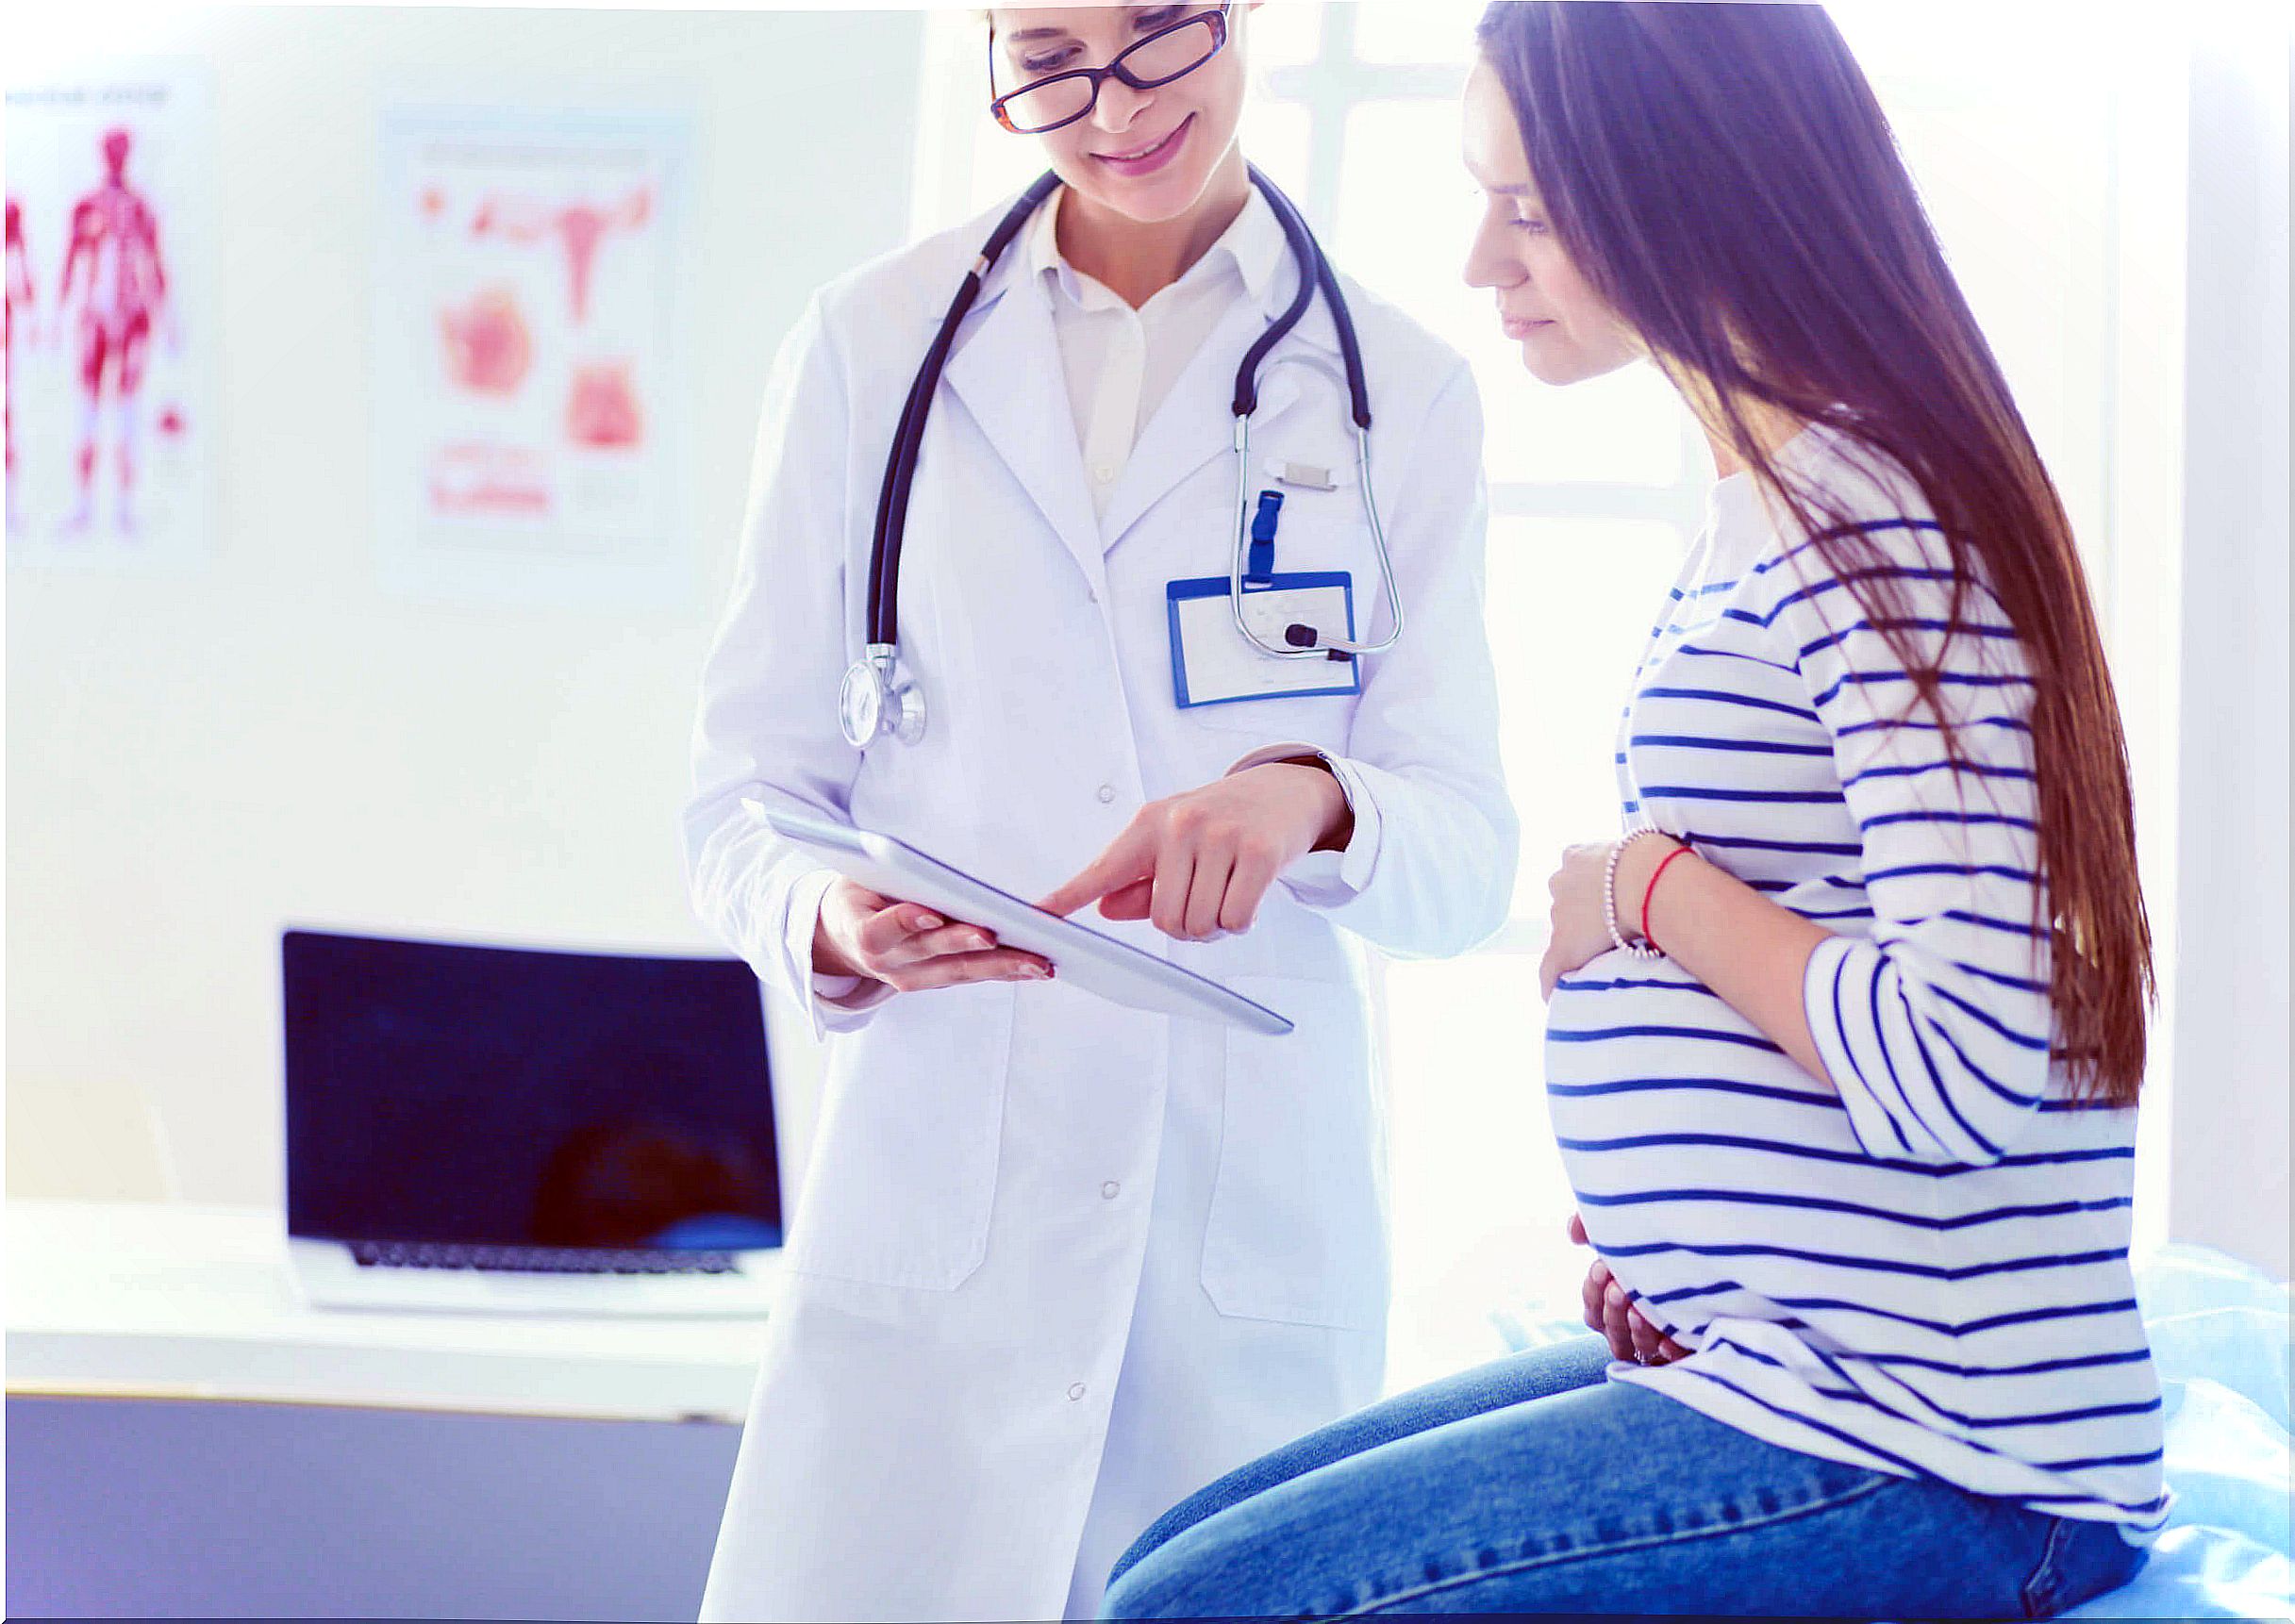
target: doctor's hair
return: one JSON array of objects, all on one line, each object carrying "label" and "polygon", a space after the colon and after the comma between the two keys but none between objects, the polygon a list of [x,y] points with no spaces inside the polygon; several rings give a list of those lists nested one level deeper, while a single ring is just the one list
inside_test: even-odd
[{"label": "doctor's hair", "polygon": [[[2075,1094],[2116,1105],[2133,1102],[2141,1084],[2154,979],[2150,928],[2138,881],[2127,750],[2096,615],[2066,513],[2001,371],[1949,269],[1877,99],[1831,19],[1819,5],[1759,1],[1499,0],[1476,30],[1483,58],[1505,89],[1547,218],[1566,254],[1804,533],[1864,620],[1879,632],[1937,723],[1965,791],[1968,761],[1939,700],[1946,646],[1973,632],[1963,612],[1977,583],[1998,599],[2029,665],[2037,815],[2035,947],[2047,943],[2055,1051]],[[1748,414],[1763,406],[1832,427],[1878,472],[1885,458],[1918,485],[1950,549],[1954,578],[1944,637],[1924,650],[1876,541],[1816,491],[1788,479],[1755,437]]]}]

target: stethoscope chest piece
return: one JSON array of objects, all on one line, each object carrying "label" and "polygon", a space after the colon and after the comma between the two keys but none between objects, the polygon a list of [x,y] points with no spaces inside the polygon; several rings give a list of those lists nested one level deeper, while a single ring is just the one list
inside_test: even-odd
[{"label": "stethoscope chest piece", "polygon": [[851,665],[844,676],[840,698],[840,713],[843,735],[852,746],[864,749],[883,737],[892,737],[913,746],[923,736],[925,720],[924,701],[921,688],[899,673],[891,647],[871,644],[866,656]]}]

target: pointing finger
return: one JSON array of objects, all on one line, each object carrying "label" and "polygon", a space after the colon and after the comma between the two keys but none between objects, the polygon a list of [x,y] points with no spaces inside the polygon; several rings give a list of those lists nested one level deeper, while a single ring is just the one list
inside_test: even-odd
[{"label": "pointing finger", "polygon": [[1155,838],[1137,820],[1087,867],[1039,902],[1039,908],[1063,917],[1119,887],[1152,875]]}]

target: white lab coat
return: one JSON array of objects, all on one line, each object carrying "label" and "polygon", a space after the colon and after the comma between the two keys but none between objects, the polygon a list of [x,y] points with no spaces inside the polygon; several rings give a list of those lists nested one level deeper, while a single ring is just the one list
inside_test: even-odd
[{"label": "white lab coat", "polygon": [[[1296,285],[1289,256],[1261,300],[1240,295],[1143,431],[1100,520],[1088,490],[1045,293],[1015,249],[994,269],[956,345],[923,442],[902,567],[900,648],[930,707],[923,742],[849,748],[836,721],[840,677],[862,641],[870,539],[887,446],[916,366],[993,215],[886,257],[822,290],[782,349],[768,391],[737,583],[706,677],[685,841],[697,913],[831,1037],[815,1144],[703,1606],[705,1619],[1041,1618],[1093,1610],[1111,1561],[1164,1508],[1235,1466],[1377,1397],[1388,1293],[1384,1106],[1373,1084],[1362,941],[1401,956],[1455,954],[1488,936],[1507,913],[1517,834],[1498,763],[1495,693],[1483,621],[1479,402],[1464,362],[1401,314],[1348,282],[1372,390],[1373,473],[1408,621],[1396,649],[1367,659],[1360,698],[1302,697],[1182,711],[1174,703],[1164,588],[1172,578],[1226,574],[1234,523],[1231,385],[1239,358]],[[1280,1039],[1123,1009],[1053,981],[901,994],[856,1014],[810,997],[808,953],[826,872],[752,824],[742,795],[887,831],[1032,897],[1096,855],[1144,803],[1214,780],[1271,742],[1325,754],[1355,806],[1352,844],[1303,859],[1271,890],[1253,931],[1207,944],[1172,943],[1144,923],[1108,927],[1289,1015],[1298,1030]],[[1301,366],[1271,371],[1255,424],[1255,453],[1343,471],[1338,490],[1287,492],[1277,567],[1354,572],[1358,626],[1385,630],[1342,393]],[[1286,343],[1335,360],[1336,334],[1319,301]]]}]

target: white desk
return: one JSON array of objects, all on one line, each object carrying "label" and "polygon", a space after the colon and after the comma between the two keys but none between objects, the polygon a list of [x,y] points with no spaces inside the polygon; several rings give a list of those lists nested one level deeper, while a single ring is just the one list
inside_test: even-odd
[{"label": "white desk", "polygon": [[5,1203],[7,1385],[10,1393],[223,1399],[604,1418],[742,1420],[765,1329],[763,1318],[575,1318],[528,1315],[379,1313],[307,1307],[296,1295],[286,1262],[283,1216],[269,1209],[20,1200]]}]

